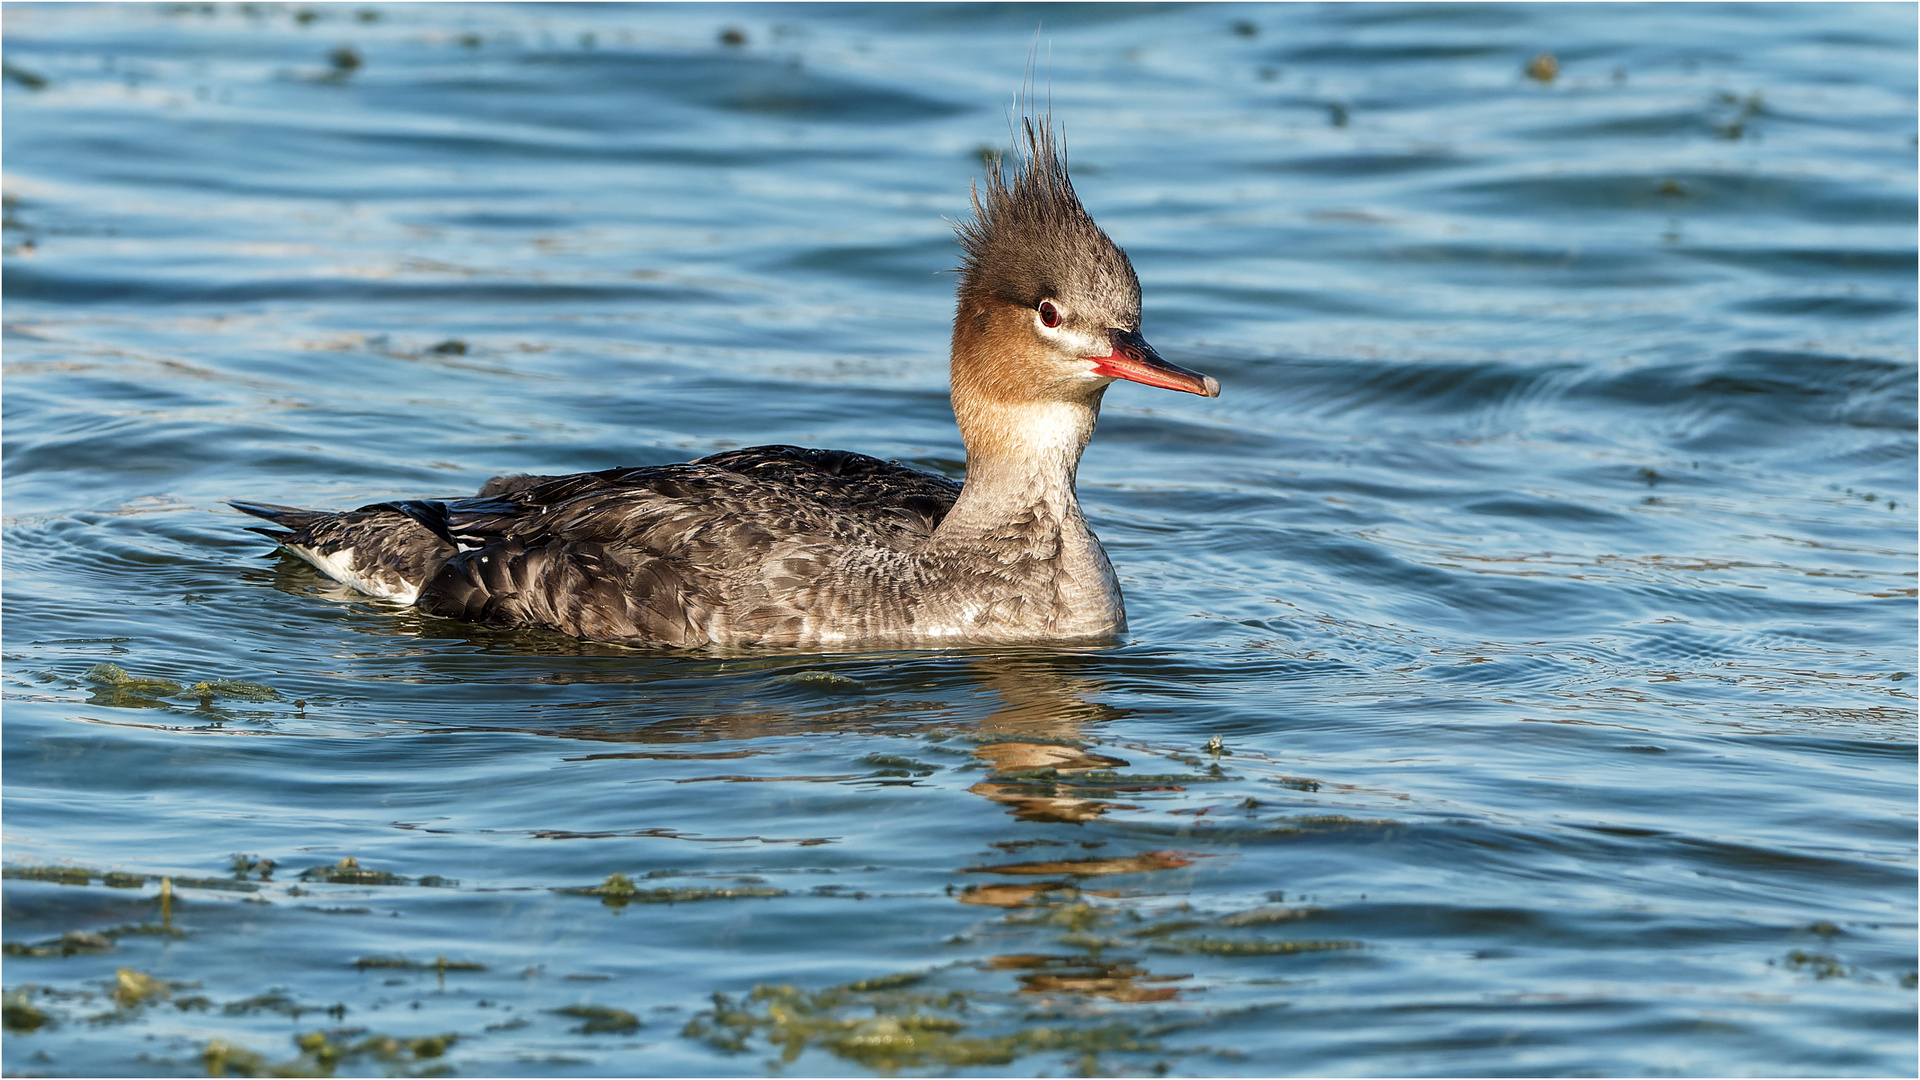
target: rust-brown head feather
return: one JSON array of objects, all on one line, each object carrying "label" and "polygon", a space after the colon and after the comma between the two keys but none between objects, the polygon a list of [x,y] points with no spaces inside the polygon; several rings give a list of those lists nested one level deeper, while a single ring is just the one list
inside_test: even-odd
[{"label": "rust-brown head feather", "polygon": [[1010,178],[997,163],[973,193],[974,219],[955,227],[964,252],[952,344],[951,387],[956,416],[968,450],[970,478],[982,461],[1016,461],[1029,470],[1039,457],[1057,457],[1071,471],[1092,432],[1105,388],[1118,379],[1211,396],[1219,393],[1216,381],[1163,360],[1140,336],[1140,284],[1126,255],[1095,223],[1077,198],[1047,116],[1019,120],[1015,167]]},{"label": "rust-brown head feather", "polygon": [[1019,133],[1025,146],[1016,148],[1014,176],[1007,178],[997,163],[973,194],[974,219],[955,227],[965,255],[959,294],[962,310],[997,302],[1029,308],[1048,298],[1064,302],[1109,326],[1138,330],[1141,288],[1126,254],[1097,226],[1077,198],[1048,116],[1037,119],[1021,117]]}]

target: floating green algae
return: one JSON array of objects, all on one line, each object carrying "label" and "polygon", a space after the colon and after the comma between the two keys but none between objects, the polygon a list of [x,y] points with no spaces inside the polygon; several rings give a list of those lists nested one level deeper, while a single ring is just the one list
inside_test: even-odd
[{"label": "floating green algae", "polygon": [[577,1004],[551,1010],[555,1014],[582,1020],[584,1024],[571,1030],[578,1034],[631,1034],[642,1026],[638,1018],[628,1011],[608,1006],[585,1004]]},{"label": "floating green algae", "polygon": [[875,776],[926,776],[940,770],[940,766],[928,764],[901,756],[875,753],[862,758],[862,763],[880,770]]},{"label": "floating green algae", "polygon": [[1797,950],[1793,950],[1786,956],[1786,962],[1789,967],[1804,970],[1811,974],[1818,980],[1840,977],[1850,974],[1848,967],[1834,956]]},{"label": "floating green algae", "polygon": [[155,977],[130,968],[121,967],[116,970],[116,981],[111,993],[113,1000],[121,1009],[132,1009],[153,1000],[164,999],[172,995],[168,985]]},{"label": "floating green algae", "polygon": [[681,1033],[728,1053],[745,1053],[756,1038],[780,1049],[780,1062],[788,1064],[813,1047],[888,1075],[910,1067],[944,1074],[960,1068],[1008,1064],[1027,1054],[1063,1051],[1081,1053],[1156,1051],[1159,1047],[1134,1027],[1121,1023],[1089,1028],[1050,1024],[975,1034],[989,1017],[982,996],[959,990],[934,993],[913,990],[925,977],[924,973],[907,973],[806,992],[788,985],[758,986],[739,1003],[724,994],[713,995],[713,1007],[692,1018]]},{"label": "floating green algae", "polygon": [[319,1007],[300,1004],[281,990],[275,989],[240,1000],[225,1004],[221,1011],[228,1015],[247,1015],[257,1012],[270,1012],[296,1019],[304,1013],[322,1011]]},{"label": "floating green algae", "polygon": [[88,886],[96,872],[81,868],[69,867],[7,867],[0,871],[0,878],[46,881],[66,885]]},{"label": "floating green algae", "polygon": [[376,885],[409,885],[411,880],[401,875],[361,867],[353,856],[346,856],[337,863],[307,868],[298,875],[304,881],[322,881],[333,884]]},{"label": "floating green algae", "polygon": [[260,887],[255,883],[220,878],[208,878],[102,871],[82,867],[60,866],[15,866],[0,869],[0,878],[41,881],[74,886],[88,886],[96,879],[111,888],[140,888],[155,876],[170,882],[172,888],[194,888],[255,893]]},{"label": "floating green algae", "polygon": [[203,680],[186,689],[185,693],[207,699],[218,697],[235,698],[248,701],[261,702],[281,699],[279,692],[262,684],[230,679]]},{"label": "floating green algae", "polygon": [[217,878],[171,876],[165,879],[170,882],[173,888],[192,888],[234,892],[254,893],[260,889],[256,883]]},{"label": "floating green algae", "polygon": [[596,895],[608,907],[621,908],[631,903],[672,903],[730,899],[778,897],[788,895],[785,890],[762,886],[744,886],[727,888],[691,887],[643,889],[635,885],[626,875],[617,872],[610,875],[600,886],[556,888],[556,892],[572,895]]},{"label": "floating green algae", "polygon": [[488,970],[485,965],[477,962],[449,960],[443,954],[431,962],[416,962],[403,957],[385,956],[372,956],[362,957],[354,961],[354,966],[360,970],[381,969],[432,970],[443,974],[449,971],[475,972]]},{"label": "floating green algae", "polygon": [[352,1042],[341,1032],[315,1031],[294,1037],[298,1055],[289,1061],[271,1062],[259,1053],[217,1039],[206,1043],[201,1055],[208,1076],[332,1077],[342,1065],[354,1066],[372,1060],[392,1070],[443,1056],[460,1038],[456,1033],[410,1038],[375,1034]]},{"label": "floating green algae", "polygon": [[102,663],[93,666],[84,673],[83,678],[101,689],[102,694],[122,695],[133,698],[153,698],[177,695],[183,690],[179,683],[165,679],[133,676],[124,669],[112,663]]},{"label": "floating green algae", "polygon": [[1404,823],[1396,819],[1378,818],[1356,818],[1344,815],[1332,814],[1320,815],[1295,815],[1281,820],[1294,825],[1313,828],[1374,828],[1399,826]]},{"label": "floating green algae", "polygon": [[1151,924],[1129,932],[1129,936],[1138,939],[1149,939],[1166,937],[1170,935],[1208,925],[1205,920],[1195,919],[1176,919],[1164,922]]},{"label": "floating green algae", "polygon": [[[208,1077],[242,1076],[247,1077],[261,1076],[269,1067],[264,1058],[253,1052],[227,1043],[222,1040],[212,1040],[203,1048],[202,1057]],[[280,1075],[298,1076],[303,1074],[293,1069],[288,1069]],[[321,1075],[316,1070],[305,1075]]]},{"label": "floating green algae", "polygon": [[1148,789],[1178,789],[1190,785],[1240,780],[1239,776],[1225,773],[1216,766],[1207,773],[1150,774],[1121,772],[1110,770],[1076,770],[1062,771],[1049,767],[995,772],[995,782],[1010,783],[1046,784],[1059,793],[1084,795]]},{"label": "floating green algae", "polygon": [[829,671],[810,670],[777,675],[770,681],[800,686],[827,693],[853,693],[867,690],[867,684],[861,680]]},{"label": "floating green algae", "polygon": [[170,925],[144,923],[140,924],[127,924],[95,931],[70,931],[52,940],[31,944],[7,942],[0,946],[0,954],[8,956],[42,957],[105,953],[114,949],[118,938],[131,935],[182,937],[186,936],[184,931]]},{"label": "floating green algae", "polygon": [[32,987],[7,992],[0,999],[0,1023],[8,1032],[23,1033],[32,1032],[50,1023],[50,1017],[31,1002]]},{"label": "floating green algae", "polygon": [[257,876],[258,880],[264,881],[271,880],[271,876],[276,866],[276,861],[270,858],[261,858],[242,853],[234,853],[230,858],[230,864],[234,878],[238,880],[246,880],[250,874]]},{"label": "floating green algae", "polygon": [[69,956],[79,954],[96,954],[110,951],[116,946],[109,937],[101,933],[82,931],[69,931],[53,941],[30,945],[14,942],[6,942],[0,949],[6,956]]},{"label": "floating green algae", "polygon": [[1109,909],[1096,906],[1083,899],[1077,899],[1070,902],[1044,908],[1025,918],[1010,917],[1008,921],[1017,924],[1054,926],[1072,933],[1080,933],[1111,921],[1114,913]]},{"label": "floating green algae", "polygon": [[164,698],[184,696],[198,697],[204,706],[219,698],[258,702],[282,700],[282,695],[272,687],[244,680],[220,678],[199,681],[188,687],[169,679],[137,676],[112,663],[101,663],[89,668],[82,677],[96,688],[91,703],[115,707],[147,708],[168,706]]}]

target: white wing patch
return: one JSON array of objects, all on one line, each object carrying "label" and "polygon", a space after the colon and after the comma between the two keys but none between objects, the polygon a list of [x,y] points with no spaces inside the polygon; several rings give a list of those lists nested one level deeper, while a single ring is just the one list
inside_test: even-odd
[{"label": "white wing patch", "polygon": [[397,574],[375,566],[370,573],[364,573],[356,564],[356,549],[351,547],[323,553],[300,545],[286,544],[286,548],[331,578],[371,596],[410,606],[418,599],[419,587],[405,581]]}]

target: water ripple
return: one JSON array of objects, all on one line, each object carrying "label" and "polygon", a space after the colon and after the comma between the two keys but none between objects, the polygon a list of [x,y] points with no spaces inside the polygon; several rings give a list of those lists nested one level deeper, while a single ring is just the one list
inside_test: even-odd
[{"label": "water ripple", "polygon": [[1899,6],[1071,6],[1047,12],[1037,59],[1086,204],[1135,262],[1155,347],[1223,382],[1217,401],[1116,384],[1079,475],[1084,506],[1124,582],[1132,637],[1115,647],[804,656],[647,651],[441,620],[356,595],[249,532],[231,497],[329,507],[472,491],[490,475],[665,463],[755,442],[842,446],[962,475],[944,384],[957,221],[1027,68],[1035,14],[1014,6],[11,5],[5,27],[5,658],[7,1070],[42,1073],[363,1072],[740,1074],[1118,1073],[1886,1075],[1913,1071],[1916,451],[1914,10]]}]

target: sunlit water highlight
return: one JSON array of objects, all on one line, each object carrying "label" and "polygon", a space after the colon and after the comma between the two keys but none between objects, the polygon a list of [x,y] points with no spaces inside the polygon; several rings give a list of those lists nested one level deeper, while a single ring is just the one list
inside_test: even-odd
[{"label": "sunlit water highlight", "polygon": [[[539,1074],[943,1073],[1912,1075],[1915,1069],[1915,15],[1912,6],[419,7],[26,6],[5,9],[5,1071],[197,1074],[212,1068]],[[1118,386],[1082,471],[1081,496],[1125,583],[1133,637],[1115,650],[757,657],[651,654],[431,620],[354,597],[246,533],[229,497],[328,506],[470,491],[491,474],[664,463],[754,442],[843,447],[959,474],[943,368],[958,220],[1041,24],[1038,61],[1086,203],[1139,269],[1150,341],[1226,387],[1217,402]]]}]

